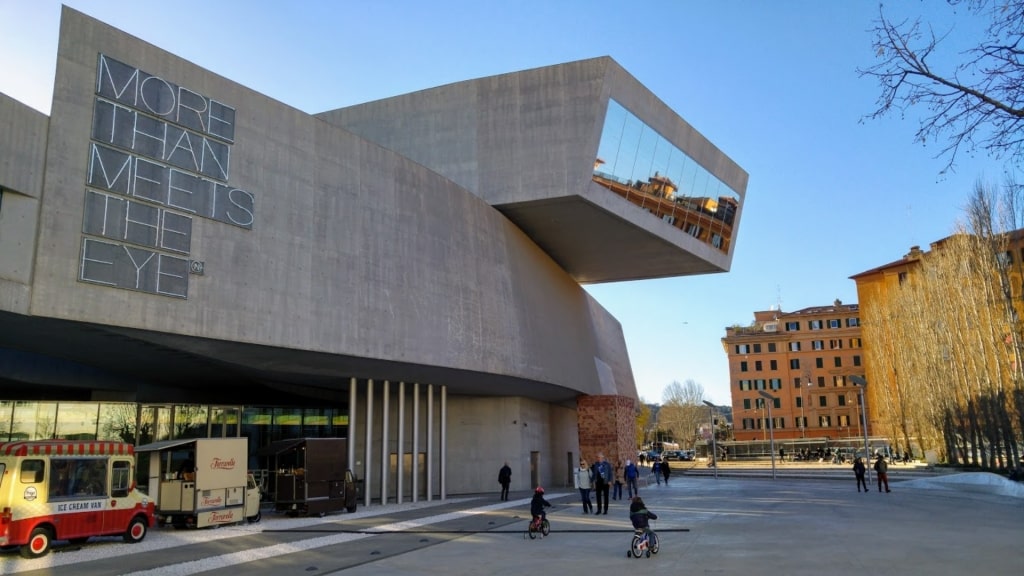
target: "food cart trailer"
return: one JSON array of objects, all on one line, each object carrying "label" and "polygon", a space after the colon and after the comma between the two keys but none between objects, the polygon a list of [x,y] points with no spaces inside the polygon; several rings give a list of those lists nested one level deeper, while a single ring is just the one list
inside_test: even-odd
[{"label": "food cart trailer", "polygon": [[275,510],[295,515],[322,515],[343,509],[353,513],[356,509],[358,497],[354,475],[348,467],[348,447],[346,438],[302,438],[277,441],[259,450],[260,455],[268,458],[268,468],[272,471],[270,492],[274,493]]},{"label": "food cart trailer", "polygon": [[149,473],[149,492],[156,502],[156,515],[164,522],[179,527],[200,527],[237,523],[247,519],[253,523],[260,520],[260,493],[253,477],[247,470],[248,438],[192,438],[158,442],[136,447],[136,454],[151,453]]}]

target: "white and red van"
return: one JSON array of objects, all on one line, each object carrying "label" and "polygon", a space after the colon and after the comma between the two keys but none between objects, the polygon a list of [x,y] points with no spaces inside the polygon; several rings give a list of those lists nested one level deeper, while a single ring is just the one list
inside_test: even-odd
[{"label": "white and red van", "polygon": [[33,558],[48,554],[52,541],[59,540],[81,543],[94,536],[122,535],[126,542],[140,542],[154,522],[155,505],[150,498],[136,489],[134,449],[132,445],[118,442],[49,440],[0,443],[0,547],[19,546],[22,557]]}]

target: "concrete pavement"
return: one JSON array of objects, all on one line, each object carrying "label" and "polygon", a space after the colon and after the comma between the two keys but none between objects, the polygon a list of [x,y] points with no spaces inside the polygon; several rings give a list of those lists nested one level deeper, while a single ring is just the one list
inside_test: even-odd
[{"label": "concrete pavement", "polygon": [[[525,539],[529,492],[513,492],[511,502],[498,502],[497,493],[438,502],[381,506],[321,519],[287,519],[269,515],[259,524],[208,531],[153,531],[142,545],[100,542],[50,557],[61,562],[36,569],[7,552],[0,559],[0,570],[37,574],[64,574],[70,566],[76,575],[106,574],[160,575],[183,574],[341,574],[347,576],[404,574],[487,575],[557,574],[571,576],[621,570],[670,574],[770,574],[774,575],[913,574],[1021,574],[1020,548],[1024,531],[1024,500],[980,492],[921,489],[908,480],[891,480],[892,493],[857,493],[852,475],[839,472],[811,477],[763,477],[674,475],[668,486],[649,486],[640,490],[649,508],[661,516],[654,526],[661,538],[661,552],[650,558],[626,558],[631,535],[626,500],[612,501],[609,515],[584,515],[575,492],[550,488],[552,535],[540,540]],[[95,545],[106,552],[103,559],[75,561]],[[170,547],[158,547],[169,538],[189,538]]]}]

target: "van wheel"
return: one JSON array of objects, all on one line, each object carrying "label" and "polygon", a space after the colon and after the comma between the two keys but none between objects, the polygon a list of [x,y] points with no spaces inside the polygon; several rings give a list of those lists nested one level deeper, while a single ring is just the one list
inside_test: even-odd
[{"label": "van wheel", "polygon": [[146,535],[147,531],[147,524],[143,517],[136,516],[131,521],[123,536],[124,541],[130,543],[137,543],[142,541]]},{"label": "van wheel", "polygon": [[37,558],[46,555],[49,551],[52,538],[52,534],[50,530],[44,527],[37,527],[31,532],[28,543],[20,547],[20,555],[25,558]]}]

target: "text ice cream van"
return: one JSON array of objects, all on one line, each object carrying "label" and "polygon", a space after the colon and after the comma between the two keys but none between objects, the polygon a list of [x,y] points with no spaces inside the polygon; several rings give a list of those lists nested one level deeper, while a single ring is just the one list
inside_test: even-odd
[{"label": "text ice cream van", "polygon": [[119,442],[53,440],[49,441],[23,441],[0,443],[0,546],[19,546],[22,557],[33,558],[46,554],[54,540],[67,540],[73,543],[82,543],[94,536],[122,535],[126,542],[140,542],[154,521],[154,503],[135,487],[133,445]]},{"label": "text ice cream van", "polygon": [[151,453],[148,484],[149,492],[156,501],[156,515],[163,521],[178,527],[201,527],[236,523],[244,521],[256,522],[261,518],[259,489],[247,468],[248,440],[243,437],[230,438],[196,438],[165,441],[135,447],[136,453]]}]

